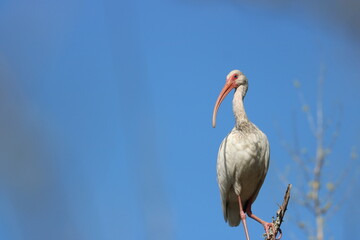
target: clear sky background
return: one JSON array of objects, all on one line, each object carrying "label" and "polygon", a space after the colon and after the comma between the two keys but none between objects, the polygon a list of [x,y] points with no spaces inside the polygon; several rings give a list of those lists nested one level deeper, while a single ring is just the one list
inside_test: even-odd
[{"label": "clear sky background", "polygon": [[[267,178],[253,207],[253,211],[269,222],[282,200],[286,184],[280,177],[286,172],[290,183],[297,184],[299,171],[280,142],[284,139],[293,145],[294,127],[298,129],[300,145],[314,155],[315,142],[310,132],[293,81],[298,80],[311,112],[315,109],[317,82],[323,68],[325,113],[327,124],[340,118],[341,128],[339,138],[326,167],[326,177],[334,175],[342,168],[352,152],[356,152],[360,145],[359,109],[360,97],[360,33],[359,4],[354,1],[256,1],[179,0],[127,1],[82,1],[78,0],[50,1],[1,0],[0,8],[0,239],[14,240],[31,239],[107,240],[126,239],[244,239],[243,228],[230,228],[223,219],[216,177],[216,161],[219,144],[234,125],[231,105],[232,93],[223,103],[219,111],[215,130],[211,126],[212,111],[217,97],[225,82],[225,77],[230,70],[239,69],[249,78],[249,90],[244,103],[249,117],[268,136],[271,146],[271,163]],[[337,239],[351,239],[357,233],[356,218],[358,214],[359,186],[358,179],[344,184],[353,186],[352,191],[342,208],[326,224],[327,236]],[[283,225],[284,239],[305,239],[293,220],[302,211],[292,202],[289,207],[288,219]],[[259,239],[264,229],[258,223],[248,220],[251,239]],[[329,127],[328,137],[332,134],[333,127]],[[305,221],[311,218],[305,213]]]}]

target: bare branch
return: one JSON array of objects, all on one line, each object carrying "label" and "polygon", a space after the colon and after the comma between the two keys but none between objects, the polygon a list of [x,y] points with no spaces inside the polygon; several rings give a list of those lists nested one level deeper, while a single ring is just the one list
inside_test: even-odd
[{"label": "bare branch", "polygon": [[275,229],[275,233],[272,232],[272,229],[269,230],[269,238],[265,233],[265,240],[275,240],[278,233],[282,234],[280,227],[283,221],[284,216],[287,209],[287,207],[290,197],[291,184],[289,184],[286,191],[282,205],[281,205],[276,214],[276,218],[274,219],[273,220],[274,227]]},{"label": "bare branch", "polygon": [[[316,136],[316,131],[315,122],[310,110],[308,106],[308,103],[307,105],[303,94],[302,91],[298,90],[298,96],[304,112],[306,113],[307,118],[310,129],[314,136]],[[299,85],[301,84],[295,82],[294,86],[295,85],[299,90],[299,87],[297,87],[297,83]]]},{"label": "bare branch", "polygon": [[326,155],[324,148],[324,132],[323,109],[323,80],[324,82],[323,76],[324,68],[322,66],[318,83],[318,88],[317,111],[317,116],[316,139],[317,141],[316,146],[316,154],[314,171],[313,175],[314,179],[312,183],[312,195],[314,204],[316,225],[317,232],[316,234],[317,240],[324,240],[324,214],[322,206],[320,201],[321,197],[319,196],[320,192],[320,187],[322,183],[321,176],[323,168]]},{"label": "bare branch", "polygon": [[332,134],[330,141],[328,145],[328,150],[329,148],[331,152],[337,140],[338,139],[341,127],[341,121],[340,121],[342,113],[342,109],[340,106],[339,115],[339,116],[335,124],[335,129]]},{"label": "bare branch", "polygon": [[[354,168],[353,163],[351,160],[352,159],[349,159],[346,164],[346,165],[342,170],[340,174],[338,175],[336,180],[332,183],[330,184],[333,186],[329,187],[328,188],[328,192],[325,197],[324,195],[324,200],[325,202],[329,202],[335,193],[336,192],[338,192],[341,188],[340,187],[350,175],[351,170]],[[350,184],[346,187],[351,189],[351,184]],[[347,191],[349,190],[347,189],[346,189]],[[350,182],[352,182],[351,180]]]},{"label": "bare branch", "polygon": [[[317,82],[316,107],[315,111],[311,111],[305,100],[304,95],[300,88],[300,83],[295,80],[294,84],[297,89],[299,98],[302,105],[303,111],[307,118],[307,122],[311,132],[314,136],[315,144],[311,150],[315,148],[315,155],[311,152],[303,150],[298,137],[298,131],[295,116],[293,119],[293,145],[289,144],[285,141],[281,142],[283,146],[296,165],[299,175],[297,176],[299,182],[293,190],[293,196],[295,203],[299,206],[301,210],[306,209],[313,215],[311,223],[307,224],[299,218],[295,221],[300,229],[306,234],[309,239],[320,240],[325,240],[325,223],[331,215],[339,209],[349,195],[347,191],[352,189],[352,184],[346,184],[356,170],[354,167],[354,160],[358,157],[356,151],[352,151],[350,159],[339,169],[337,169],[335,176],[327,176],[325,172],[329,160],[329,156],[334,149],[335,143],[337,142],[341,126],[341,117],[342,109],[336,112],[336,121],[329,121],[325,119],[323,94],[324,90],[324,77],[325,67],[321,66],[319,77]],[[339,201],[335,194],[340,192],[343,197]],[[314,225],[314,232],[309,228]]]},{"label": "bare branch", "polygon": [[[311,173],[311,169],[307,166],[305,159],[303,159],[299,150],[297,150],[298,148],[297,140],[297,136],[294,136],[295,146],[294,148],[290,146],[286,140],[284,140],[284,138],[278,126],[278,136],[279,134],[281,144],[291,157],[293,161],[297,163],[303,170],[303,172],[302,170],[303,176],[306,182],[310,181],[309,174]],[[297,135],[297,133],[294,129],[294,135]]]}]

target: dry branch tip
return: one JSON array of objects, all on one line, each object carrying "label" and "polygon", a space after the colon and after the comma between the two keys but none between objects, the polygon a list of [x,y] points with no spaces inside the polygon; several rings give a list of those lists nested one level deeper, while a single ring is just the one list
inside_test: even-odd
[{"label": "dry branch tip", "polygon": [[[265,240],[273,240],[280,239],[282,235],[282,231],[281,231],[280,227],[283,221],[284,216],[287,209],[287,207],[290,197],[290,191],[292,186],[293,185],[289,184],[286,191],[282,205],[280,206],[276,213],[276,218],[273,217],[273,221],[275,232],[274,234],[271,228],[269,231],[269,236],[268,238],[266,234],[264,234],[265,238]],[[279,232],[280,235],[279,238],[276,238]]]}]

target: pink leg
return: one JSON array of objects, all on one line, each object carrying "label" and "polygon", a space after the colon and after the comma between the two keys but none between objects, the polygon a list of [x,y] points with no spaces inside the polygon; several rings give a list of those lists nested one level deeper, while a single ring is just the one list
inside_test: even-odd
[{"label": "pink leg", "polygon": [[250,240],[248,232],[248,230],[246,222],[246,216],[244,211],[243,210],[243,209],[240,196],[238,194],[238,199],[240,210],[240,214],[241,220],[243,224],[246,237],[246,240]]},{"label": "pink leg", "polygon": [[261,219],[252,213],[251,206],[251,205],[250,203],[247,207],[246,211],[247,215],[255,220],[264,226],[268,239],[269,237],[269,228],[271,227],[274,234],[275,232],[274,224],[272,223],[266,222]]}]

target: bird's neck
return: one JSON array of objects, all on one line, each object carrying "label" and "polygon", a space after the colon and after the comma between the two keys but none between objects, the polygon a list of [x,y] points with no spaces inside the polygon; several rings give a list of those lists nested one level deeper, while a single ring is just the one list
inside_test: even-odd
[{"label": "bird's neck", "polygon": [[244,88],[243,90],[241,85],[235,92],[234,94],[233,103],[233,110],[235,118],[236,124],[236,126],[240,126],[241,123],[247,121],[249,121],[248,120],[244,107],[243,101],[245,93]]}]

